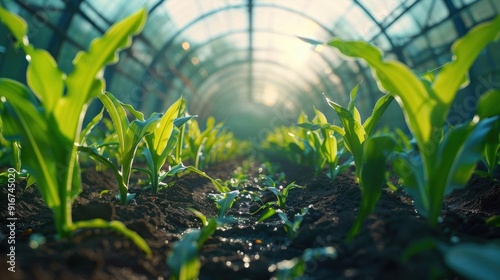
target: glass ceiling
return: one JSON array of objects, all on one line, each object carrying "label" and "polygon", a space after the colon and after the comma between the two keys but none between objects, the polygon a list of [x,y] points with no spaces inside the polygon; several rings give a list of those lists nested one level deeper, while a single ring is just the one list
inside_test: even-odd
[{"label": "glass ceiling", "polygon": [[[26,18],[30,26],[32,43],[38,47],[47,49],[57,59],[63,70],[70,71],[72,58],[81,49],[87,48],[92,38],[101,35],[113,23],[143,7],[149,11],[149,18],[143,32],[135,38],[132,47],[121,54],[120,62],[106,69],[107,89],[124,101],[147,113],[163,111],[180,95],[187,99],[189,111],[203,119],[212,114],[219,121],[226,120],[226,124],[241,136],[257,137],[258,133],[275,125],[294,120],[301,111],[312,112],[313,105],[329,113],[323,94],[342,104],[347,103],[349,90],[362,80],[358,101],[363,118],[370,112],[374,103],[381,95],[365,64],[358,61],[346,59],[333,49],[320,46],[315,47],[300,40],[296,36],[306,37],[325,42],[334,37],[367,41],[384,50],[386,57],[398,59],[421,73],[437,67],[450,60],[450,44],[473,26],[497,15],[500,9],[500,0],[388,0],[384,1],[364,0],[297,0],[289,1],[265,0],[13,0],[0,2],[10,10]],[[4,27],[0,27],[0,75],[23,80],[26,63],[20,52],[14,49]],[[500,56],[497,42],[486,49],[471,72],[472,83],[479,85],[481,79],[498,80]],[[386,116],[386,123],[403,125],[401,112],[394,106]],[[474,94],[472,88],[462,94]]]}]

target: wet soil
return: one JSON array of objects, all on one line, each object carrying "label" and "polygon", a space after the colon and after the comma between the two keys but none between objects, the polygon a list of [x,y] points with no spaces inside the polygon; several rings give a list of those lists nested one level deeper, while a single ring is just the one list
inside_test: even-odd
[{"label": "wet soil", "polygon": [[[287,202],[287,216],[291,217],[305,207],[309,209],[295,238],[291,240],[287,235],[281,222],[276,218],[271,218],[264,223],[255,223],[259,215],[249,215],[249,209],[256,206],[243,199],[238,200],[228,214],[238,218],[241,222],[230,227],[218,229],[200,250],[201,269],[199,279],[270,279],[275,276],[278,263],[301,256],[306,248],[334,247],[337,258],[318,257],[306,262],[303,279],[461,279],[453,271],[447,268],[439,251],[433,247],[412,255],[405,261],[403,255],[409,246],[430,237],[446,244],[466,241],[481,242],[500,239],[500,228],[486,225],[485,218],[500,214],[500,183],[475,176],[466,188],[453,193],[446,199],[442,214],[443,222],[434,230],[415,212],[410,199],[401,192],[384,191],[375,212],[366,219],[361,232],[352,242],[346,242],[346,235],[354,220],[360,202],[360,191],[354,177],[348,173],[341,174],[333,181],[323,174],[314,177],[311,170],[287,164],[281,164],[287,178],[283,185],[293,181],[306,188],[291,190]],[[110,171],[96,172],[94,168],[88,168],[82,173],[83,191],[73,204],[73,217],[75,221],[96,218],[121,221],[145,239],[153,251],[153,256],[149,259],[131,241],[110,230],[80,230],[69,239],[56,240],[51,211],[47,208],[35,187],[24,188],[22,181],[16,186],[15,273],[8,271],[9,237],[10,230],[7,226],[7,191],[4,185],[0,190],[0,279],[169,279],[170,275],[166,260],[174,244],[187,229],[200,227],[201,223],[187,208],[194,208],[209,217],[217,216],[217,207],[207,196],[216,191],[209,181],[191,173],[177,180],[173,186],[158,193],[153,193],[133,184],[130,191],[137,194],[129,205],[121,206],[116,202],[117,187]],[[243,163],[240,159],[212,166],[204,171],[211,176],[225,180],[234,176],[234,170]],[[247,167],[251,182],[259,175],[259,163],[252,163]],[[142,177],[134,175],[132,182],[137,182]],[[45,238],[39,246],[32,242]],[[108,194],[99,195],[102,190],[110,190]],[[246,184],[247,188],[255,188],[253,184]]]}]

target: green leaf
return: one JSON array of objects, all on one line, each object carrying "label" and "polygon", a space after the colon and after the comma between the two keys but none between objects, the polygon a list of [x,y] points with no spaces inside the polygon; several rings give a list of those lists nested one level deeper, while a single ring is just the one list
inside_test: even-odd
[{"label": "green leaf", "polygon": [[335,38],[327,45],[335,47],[348,56],[361,58],[365,60],[374,71],[382,90],[388,91],[398,96],[402,104],[404,111],[407,116],[407,121],[419,143],[426,143],[431,138],[431,134],[433,130],[433,125],[437,123],[439,127],[444,123],[444,113],[435,120],[431,119],[433,108],[437,106],[437,101],[432,99],[427,92],[427,88],[420,80],[408,67],[401,63],[396,61],[384,61],[382,58],[382,52],[377,48],[363,41],[345,41]]},{"label": "green leaf", "polygon": [[60,99],[54,111],[60,128],[64,127],[63,134],[71,138],[75,138],[75,133],[78,129],[79,121],[80,120],[83,106],[91,99],[101,93],[104,87],[104,83],[102,79],[103,67],[108,64],[115,63],[118,59],[117,51],[131,45],[131,35],[139,33],[142,29],[145,23],[147,16],[146,9],[142,9],[136,13],[113,25],[102,37],[94,39],[91,43],[88,52],[84,51],[80,51],[76,56],[73,62],[74,66],[73,70],[68,76],[66,81],[67,89],[67,95]]},{"label": "green leaf", "polygon": [[78,151],[83,152],[87,154],[93,159],[103,164],[112,170],[116,180],[120,189],[126,187],[122,174],[117,168],[112,161],[100,154],[95,148],[87,146],[78,146]]},{"label": "green leaf", "polygon": [[127,129],[129,125],[129,121],[126,114],[125,110],[121,104],[110,92],[105,92],[101,94],[100,93],[99,98],[103,104],[107,111],[113,123],[118,139],[119,143],[119,147],[120,153],[124,154],[125,142],[125,137]]},{"label": "green leaf", "polygon": [[500,90],[491,90],[481,95],[478,102],[477,113],[477,114],[481,119],[491,117],[496,115],[500,115]]},{"label": "green leaf", "polygon": [[239,190],[235,190],[233,191],[227,192],[223,194],[223,198],[216,200],[216,204],[219,211],[218,218],[223,218],[232,206],[239,194]]},{"label": "green leaf", "polygon": [[[443,141],[439,151],[440,153],[440,163],[437,165],[442,168],[436,169],[435,177],[441,176],[447,178],[445,194],[449,193],[456,188],[463,187],[469,180],[475,168],[477,162],[482,158],[488,134],[492,133],[497,136],[500,132],[500,115],[482,120],[478,124],[473,126],[469,125],[460,126],[450,132]],[[449,174],[446,176],[442,175]]]},{"label": "green leaf", "polygon": [[82,144],[86,141],[85,140],[92,130],[102,119],[104,111],[104,107],[100,112],[100,113],[95,116],[87,125],[82,131],[80,135],[81,138],[80,139],[79,143]]},{"label": "green leaf", "polygon": [[[183,126],[186,122],[198,116],[194,115],[193,115],[191,116],[179,117],[175,119],[173,123],[175,127],[179,128]],[[180,112],[182,112],[181,110]]]},{"label": "green leaf", "polygon": [[279,211],[281,211],[282,210],[277,210],[273,208],[267,208],[266,210],[261,216],[258,220],[258,222],[261,222],[269,218],[275,214]]},{"label": "green leaf", "polygon": [[486,222],[487,225],[495,227],[500,227],[500,216],[498,215],[494,215],[496,216],[492,216],[487,219]]},{"label": "green leaf", "polygon": [[83,228],[95,228],[110,229],[115,231],[123,235],[129,239],[133,241],[133,243],[146,253],[148,257],[152,257],[152,253],[150,248],[146,241],[135,232],[128,229],[126,227],[122,222],[118,221],[113,221],[109,222],[101,219],[93,219],[95,220],[79,221],[74,223],[71,228],[72,231]]},{"label": "green leaf", "polygon": [[21,159],[23,166],[38,182],[39,189],[44,200],[51,209],[58,209],[62,202],[59,196],[59,184],[56,180],[57,176],[56,156],[53,150],[54,141],[50,136],[50,129],[44,119],[44,114],[32,104],[29,98],[29,91],[25,86],[15,81],[8,79],[0,79],[0,96],[4,97],[9,102],[1,101],[5,104],[2,113],[2,132],[5,138],[10,141],[19,140],[23,146],[23,151],[21,154]]},{"label": "green leaf", "polygon": [[148,138],[152,139],[148,141],[148,149],[151,150],[154,157],[166,158],[167,155],[163,154],[163,152],[171,135],[172,131],[174,127],[174,120],[182,113],[178,110],[182,107],[182,105],[185,101],[180,97],[174,104],[169,107],[163,116],[158,123],[158,127]]},{"label": "green leaf", "polygon": [[362,81],[361,81],[352,89],[351,90],[349,95],[350,97],[350,101],[349,101],[347,110],[353,114],[354,114],[355,106],[355,102],[358,90],[359,90],[359,87]]},{"label": "green leaf", "polygon": [[[202,246],[209,237],[216,231],[218,224],[218,219],[212,218],[210,218],[207,224],[203,227],[202,227],[200,235],[198,241],[198,250],[201,249]],[[220,220],[224,220],[224,218],[220,218]]]},{"label": "green leaf", "polygon": [[0,7],[0,19],[8,28],[12,33],[14,37],[18,42],[24,46],[29,46],[29,41],[27,36],[28,32],[28,26],[26,22],[20,17],[16,15],[11,13],[2,7]]},{"label": "green leaf", "polygon": [[363,148],[362,145],[366,138],[366,134],[364,129],[362,125],[357,121],[355,119],[352,113],[342,107],[338,104],[328,99],[327,100],[328,104],[336,111],[342,123],[345,134],[343,135],[344,141],[346,148],[352,153],[355,162],[357,166],[361,166]]},{"label": "green leaf", "polygon": [[361,167],[359,182],[361,189],[361,205],[355,222],[348,234],[348,240],[352,240],[360,231],[363,220],[374,211],[376,205],[381,195],[383,185],[386,183],[385,175],[388,158],[396,145],[395,139],[387,135],[380,135],[368,138],[363,144],[363,164]]},{"label": "green leaf", "polygon": [[190,231],[183,235],[182,239],[174,243],[173,249],[167,260],[167,264],[172,274],[170,279],[179,280],[190,280],[197,279],[199,274],[199,270],[201,266],[200,261],[198,257],[198,241],[200,237],[201,231],[196,229]]},{"label": "green leaf", "polygon": [[28,52],[30,62],[27,71],[27,82],[30,87],[43,104],[47,115],[51,114],[59,99],[62,97],[64,89],[64,80],[65,76],[63,72],[59,69],[55,60],[47,51],[39,49],[35,49]]},{"label": "green leaf", "polygon": [[387,94],[383,96],[376,102],[373,111],[370,117],[366,119],[366,120],[363,124],[363,126],[367,135],[371,135],[375,129],[376,125],[387,108],[391,103],[394,99],[394,98],[391,94]]},{"label": "green leaf", "polygon": [[407,263],[410,259],[413,256],[419,253],[429,250],[437,248],[437,242],[438,241],[433,238],[428,237],[414,242],[409,245],[404,251],[401,258],[402,258],[403,263]]},{"label": "green leaf", "polygon": [[448,266],[461,275],[466,278],[471,279],[493,280],[498,279],[498,275],[500,275],[500,245],[493,243],[480,244],[468,243],[465,243],[454,246],[445,253],[445,260]]},{"label": "green leaf", "polygon": [[131,104],[127,104],[120,101],[119,100],[119,104],[125,109],[133,116],[138,120],[141,121],[145,121],[144,114],[141,112],[135,109]]},{"label": "green leaf", "polygon": [[202,225],[204,226],[208,225],[207,217],[204,214],[197,210],[193,208],[189,208],[188,206],[187,210],[188,210],[194,214],[195,214],[197,218],[201,221]]},{"label": "green leaf", "polygon": [[453,60],[449,63],[445,65],[436,78],[432,88],[438,98],[445,104],[451,104],[459,88],[468,82],[467,74],[470,67],[484,48],[492,41],[499,37],[500,31],[500,16],[497,16],[494,20],[477,25],[463,37],[455,41],[452,46]]}]

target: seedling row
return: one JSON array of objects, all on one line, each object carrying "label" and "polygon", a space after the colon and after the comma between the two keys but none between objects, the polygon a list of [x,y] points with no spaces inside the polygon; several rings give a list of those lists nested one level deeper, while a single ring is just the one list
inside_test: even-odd
[{"label": "seedling row", "polygon": [[[140,33],[147,19],[146,10],[141,10],[114,25],[101,37],[94,40],[87,51],[81,51],[75,56],[73,72],[62,73],[53,57],[45,50],[37,48],[29,43],[27,26],[22,18],[0,7],[0,19],[11,32],[19,48],[26,53],[29,64],[26,74],[27,85],[7,78],[0,78],[0,125],[2,153],[9,160],[3,163],[15,168],[16,180],[26,180],[27,187],[36,187],[53,214],[54,224],[59,238],[69,238],[77,230],[92,228],[111,229],[129,238],[148,256],[153,253],[144,239],[121,222],[98,219],[73,222],[72,217],[72,204],[82,191],[81,176],[82,168],[112,171],[118,187],[116,202],[125,206],[135,199],[130,185],[137,185],[155,194],[175,185],[176,180],[191,173],[210,181],[215,192],[206,197],[216,204],[218,215],[210,218],[196,209],[189,209],[200,221],[202,226],[185,232],[169,253],[167,262],[173,279],[197,279],[201,263],[197,253],[216,231],[240,223],[242,218],[230,214],[233,205],[253,204],[245,209],[256,224],[278,221],[291,241],[296,237],[310,208],[306,207],[293,214],[287,210],[287,197],[290,192],[298,192],[307,187],[286,181],[285,175],[270,163],[261,167],[263,172],[251,179],[241,167],[231,178],[215,178],[203,171],[210,165],[250,154],[251,146],[248,142],[236,139],[233,134],[213,118],[208,119],[201,131],[196,115],[188,111],[187,101],[180,97],[163,112],[157,112],[147,116],[107,91],[102,75],[104,67],[117,61],[119,51],[130,46],[133,36]],[[364,229],[364,222],[374,211],[385,188],[411,196],[416,212],[425,219],[431,229],[439,226],[444,198],[455,190],[465,187],[474,173],[494,181],[500,158],[500,90],[491,90],[480,96],[474,117],[461,124],[451,125],[446,120],[457,93],[468,81],[468,71],[483,48],[498,37],[500,30],[500,16],[474,28],[452,45],[453,60],[437,69],[419,75],[401,62],[386,60],[379,49],[363,41],[347,41],[337,38],[325,43],[302,37],[304,44],[323,45],[334,48],[345,56],[364,61],[372,70],[381,92],[370,116],[363,121],[355,104],[361,82],[350,91],[350,102],[344,107],[334,100],[324,98],[338,118],[329,121],[325,113],[315,108],[313,118],[301,112],[296,122],[289,126],[278,127],[260,143],[264,155],[275,157],[312,168],[315,175],[326,174],[333,183],[339,175],[353,174],[361,192],[360,207],[344,242],[352,242]],[[492,243],[488,250],[474,243],[453,245],[432,241],[413,248],[415,252],[430,247],[439,247],[449,266],[464,277],[476,278],[472,266],[462,266],[461,260],[477,257],[488,259],[492,256],[500,256],[500,248]],[[305,250],[303,255],[276,270],[278,279],[300,277],[304,265],[314,257],[336,258],[333,246]],[[391,103],[397,103],[404,114],[409,133],[390,127],[379,128],[378,123]],[[92,102],[99,103],[103,109],[84,124],[87,109]],[[485,262],[480,270],[491,276],[499,271]],[[498,227],[499,215],[487,219],[489,225]],[[131,179],[134,172],[143,174],[144,180],[135,181]],[[3,172],[2,183],[7,183],[9,172]],[[477,168],[478,163],[485,167],[481,170]]]}]

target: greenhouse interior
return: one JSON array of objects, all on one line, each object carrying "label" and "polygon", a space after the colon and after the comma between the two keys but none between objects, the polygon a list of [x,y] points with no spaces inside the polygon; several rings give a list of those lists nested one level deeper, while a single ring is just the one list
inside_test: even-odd
[{"label": "greenhouse interior", "polygon": [[0,279],[499,279],[500,265],[500,0],[289,0],[0,0],[0,184],[1,188]]}]

